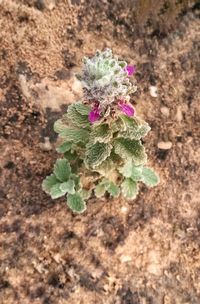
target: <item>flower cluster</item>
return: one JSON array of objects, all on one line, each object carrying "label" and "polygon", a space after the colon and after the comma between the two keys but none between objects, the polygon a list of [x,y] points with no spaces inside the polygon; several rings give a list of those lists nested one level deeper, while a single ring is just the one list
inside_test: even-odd
[{"label": "flower cluster", "polygon": [[134,110],[131,110],[131,105],[128,104],[129,97],[130,93],[136,92],[136,87],[130,81],[129,77],[135,73],[135,67],[132,65],[127,65],[126,61],[121,61],[115,56],[113,56],[111,49],[106,49],[104,52],[97,51],[94,57],[90,58],[84,57],[84,65],[82,73],[78,77],[82,83],[84,94],[84,98],[86,102],[93,106],[92,110],[89,116],[89,118],[92,123],[98,120],[107,113],[109,108],[113,110],[116,106],[122,111],[128,115],[132,116],[134,114]]}]

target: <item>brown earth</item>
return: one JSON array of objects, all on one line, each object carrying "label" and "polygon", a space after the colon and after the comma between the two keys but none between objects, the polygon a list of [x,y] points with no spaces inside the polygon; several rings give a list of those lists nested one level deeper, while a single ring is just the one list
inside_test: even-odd
[{"label": "brown earth", "polygon": [[[200,156],[199,135],[200,109],[199,102],[200,51],[199,28],[199,3],[192,1],[158,1],[68,0],[0,0],[0,114],[1,118],[0,189],[0,303],[5,304],[93,304],[200,304],[200,223],[199,160]],[[142,186],[138,198],[132,202],[121,200],[106,200],[91,199],[88,203],[88,210],[82,215],[74,215],[69,210],[64,199],[53,201],[41,190],[41,181],[50,172],[57,155],[55,151],[56,139],[51,126],[70,103],[81,98],[80,84],[75,80],[74,73],[81,65],[81,57],[110,46],[116,54],[137,66],[138,91],[134,97],[137,112],[148,121],[152,129],[145,141],[150,163],[161,176],[161,184],[152,190]],[[157,148],[159,142],[171,142],[167,150]],[[157,97],[151,97],[150,86],[157,86]]]}]

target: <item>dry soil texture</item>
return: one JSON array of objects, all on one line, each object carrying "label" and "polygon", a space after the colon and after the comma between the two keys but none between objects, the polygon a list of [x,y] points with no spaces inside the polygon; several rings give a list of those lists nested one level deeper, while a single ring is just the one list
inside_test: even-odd
[{"label": "dry soil texture", "polygon": [[[0,303],[5,304],[151,304],[200,304],[200,215],[199,166],[200,150],[199,146],[200,108],[199,103],[200,49],[199,32],[200,28],[199,3],[191,1],[124,1],[36,0],[0,0],[0,105],[1,109],[0,184],[0,272]],[[88,202],[88,210],[82,215],[74,215],[69,211],[64,198],[53,202],[41,189],[41,183],[44,177],[51,172],[52,166],[57,156],[55,151],[56,139],[51,126],[70,103],[79,99],[82,93],[74,74],[81,64],[81,58],[105,47],[111,47],[115,53],[137,66],[136,80],[139,88],[133,99],[138,113],[149,122],[152,130],[144,142],[149,156],[149,164],[155,167],[161,178],[161,184],[152,190],[142,186],[138,198],[131,202],[107,199],[102,200],[92,199]],[[151,97],[150,86],[157,86],[157,97]],[[159,142],[169,142],[166,150],[157,148]]]}]

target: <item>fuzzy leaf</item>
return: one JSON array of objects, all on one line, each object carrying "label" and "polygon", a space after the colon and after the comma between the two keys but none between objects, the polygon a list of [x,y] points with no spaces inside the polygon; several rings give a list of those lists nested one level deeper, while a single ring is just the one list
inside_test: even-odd
[{"label": "fuzzy leaf", "polygon": [[77,111],[82,115],[88,116],[91,110],[90,107],[81,103],[76,103],[74,104]]},{"label": "fuzzy leaf", "polygon": [[60,153],[64,153],[70,150],[72,146],[72,143],[70,142],[66,142],[62,143],[58,148],[57,146],[56,150],[59,154]]},{"label": "fuzzy leaf", "polygon": [[95,188],[94,193],[95,191],[95,196],[98,198],[102,197],[102,195],[103,197],[106,191],[106,185],[103,183],[99,183]]},{"label": "fuzzy leaf", "polygon": [[110,175],[109,174],[110,172],[113,171],[114,168],[115,170],[114,165],[113,161],[110,158],[109,156],[105,161],[103,161],[100,165],[95,167],[95,171],[99,173],[104,176]]},{"label": "fuzzy leaf", "polygon": [[135,181],[141,181],[142,179],[142,171],[143,167],[141,166],[134,166],[132,160],[128,160],[124,165],[123,167],[119,169],[119,171],[123,176],[127,178],[131,178]]},{"label": "fuzzy leaf", "polygon": [[64,153],[64,156],[67,160],[68,161],[70,162],[75,160],[77,157],[77,153],[75,151],[71,152],[73,151],[68,151]]},{"label": "fuzzy leaf", "polygon": [[67,127],[66,123],[64,123],[62,119],[58,119],[60,120],[55,121],[54,126],[54,130],[56,133],[60,133],[66,129]]},{"label": "fuzzy leaf", "polygon": [[147,186],[151,187],[156,186],[159,182],[159,176],[150,168],[145,167],[144,169],[143,167],[142,174],[142,180]]},{"label": "fuzzy leaf", "polygon": [[63,181],[61,182],[67,181],[71,173],[71,168],[69,164],[66,159],[58,159],[55,164],[54,167],[54,173],[58,180]]},{"label": "fuzzy leaf", "polygon": [[98,142],[105,143],[109,142],[111,140],[112,134],[111,129],[109,129],[109,125],[105,123],[93,127],[92,131],[90,135],[90,141],[92,141],[94,143]]},{"label": "fuzzy leaf", "polygon": [[73,179],[73,180],[75,184],[76,189],[79,189],[80,187],[80,177],[79,176],[75,174],[71,174],[70,178]]},{"label": "fuzzy leaf", "polygon": [[120,117],[123,121],[125,125],[126,129],[127,130],[120,133],[120,137],[123,137],[131,139],[138,140],[146,136],[147,134],[150,130],[151,129],[148,124],[144,121],[135,117],[133,118],[123,115],[120,116]]},{"label": "fuzzy leaf", "polygon": [[50,196],[51,194],[52,199],[56,199],[60,197],[61,197],[66,194],[66,191],[62,191],[60,188],[60,185],[62,184],[58,183],[53,186],[52,187],[50,191]]},{"label": "fuzzy leaf", "polygon": [[47,192],[45,193],[50,193],[51,188],[60,181],[56,178],[55,174],[51,174],[51,175],[46,177],[43,181],[42,183],[42,187],[43,191]]},{"label": "fuzzy leaf", "polygon": [[89,138],[89,133],[88,131],[84,129],[66,128],[60,133],[60,137],[66,140],[66,141],[70,141],[74,143],[80,143],[78,142],[87,143]]},{"label": "fuzzy leaf", "polygon": [[74,193],[76,194],[68,194],[67,197],[67,203],[69,207],[73,212],[80,213],[84,212],[86,210],[86,206],[85,202],[82,198],[79,193]]},{"label": "fuzzy leaf", "polygon": [[107,190],[110,195],[114,197],[118,197],[120,193],[120,191],[119,187],[112,182],[109,182],[109,185],[107,186]]},{"label": "fuzzy leaf", "polygon": [[75,182],[72,180],[70,179],[66,182],[62,182],[64,183],[60,184],[60,190],[63,192],[73,194],[75,193],[75,188],[74,190],[75,186]]},{"label": "fuzzy leaf", "polygon": [[82,188],[79,192],[82,198],[82,199],[86,200],[90,198],[91,194],[91,191],[89,190],[83,189]]},{"label": "fuzzy leaf", "polygon": [[137,194],[138,194],[138,190],[137,183],[130,178],[127,178],[122,182],[121,187],[123,196],[128,199],[132,199],[136,198]]},{"label": "fuzzy leaf", "polygon": [[141,181],[142,179],[142,173],[143,167],[141,166],[133,166],[132,171],[131,178],[135,181]]},{"label": "fuzzy leaf", "polygon": [[126,127],[122,120],[121,119],[117,119],[117,120],[113,122],[111,126],[112,128],[112,132],[114,133],[119,131],[123,132],[121,131],[126,131]]},{"label": "fuzzy leaf", "polygon": [[100,165],[110,154],[112,149],[112,145],[104,143],[100,143],[98,142],[93,145],[92,147],[90,144],[86,151],[86,157],[85,161],[86,165],[93,168]]},{"label": "fuzzy leaf", "polygon": [[117,138],[114,143],[115,153],[121,156],[124,160],[130,159],[132,160],[135,166],[143,164],[146,162],[147,158],[144,148],[141,143],[140,141],[132,140],[131,140],[127,138]]},{"label": "fuzzy leaf", "polygon": [[78,112],[76,108],[76,104],[71,104],[68,108],[67,114],[66,114],[62,117],[69,119],[73,125],[74,125],[81,128],[89,128],[90,126],[89,120],[88,119],[88,115],[83,115]]}]

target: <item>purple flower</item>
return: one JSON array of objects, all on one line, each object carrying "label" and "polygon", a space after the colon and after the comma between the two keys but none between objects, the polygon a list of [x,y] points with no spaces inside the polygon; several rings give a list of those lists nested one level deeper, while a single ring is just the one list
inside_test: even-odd
[{"label": "purple flower", "polygon": [[93,123],[101,118],[100,117],[99,109],[96,107],[89,113],[88,118],[91,123]]},{"label": "purple flower", "polygon": [[135,109],[131,106],[122,101],[119,101],[118,105],[121,111],[125,113],[126,115],[130,117],[130,116],[134,116],[135,112]]},{"label": "purple flower", "polygon": [[128,76],[129,76],[133,75],[136,71],[136,67],[133,65],[130,65],[126,66],[125,70],[128,74]]}]

